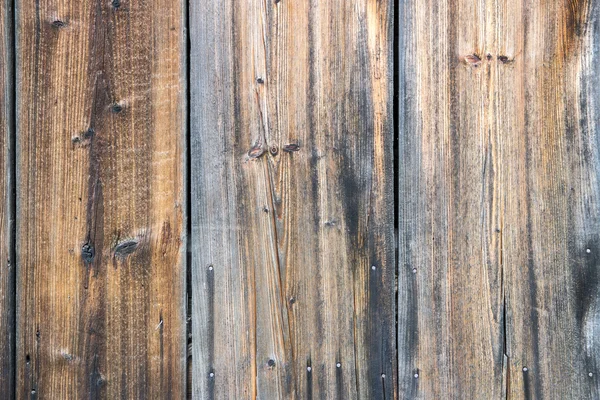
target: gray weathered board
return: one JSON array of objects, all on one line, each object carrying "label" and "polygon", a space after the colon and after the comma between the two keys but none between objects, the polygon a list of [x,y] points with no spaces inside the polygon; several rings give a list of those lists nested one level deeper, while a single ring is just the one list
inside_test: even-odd
[{"label": "gray weathered board", "polygon": [[14,366],[15,348],[15,308],[16,304],[15,291],[14,228],[14,198],[12,194],[14,187],[14,89],[13,16],[12,2],[8,0],[0,0],[0,396],[5,396],[9,399],[13,398],[15,393],[14,388],[15,370]]},{"label": "gray weathered board", "polygon": [[398,205],[399,215],[398,324],[399,398],[532,399],[598,399],[600,369],[600,165],[599,140],[600,62],[599,2],[590,0],[491,0],[475,2],[471,0],[402,0],[397,10],[399,33],[398,49],[399,95],[398,134],[399,138]]},{"label": "gray weathered board", "polygon": [[190,1],[190,62],[192,274],[192,332],[193,394],[196,399],[219,398],[394,398],[396,365],[395,338],[393,167],[393,22],[392,1],[273,1]]}]

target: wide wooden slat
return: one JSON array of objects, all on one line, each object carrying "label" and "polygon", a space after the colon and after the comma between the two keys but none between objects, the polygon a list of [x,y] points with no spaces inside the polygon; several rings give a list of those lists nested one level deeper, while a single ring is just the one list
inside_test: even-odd
[{"label": "wide wooden slat", "polygon": [[600,3],[595,0],[564,0],[548,3],[529,0],[513,2],[507,0],[499,10],[501,14],[499,51],[509,58],[498,72],[499,114],[502,119],[502,167],[505,183],[503,253],[506,278],[507,318],[508,394],[510,398],[585,399],[600,399],[600,219],[600,121],[598,117],[599,100]]},{"label": "wide wooden slat", "polygon": [[399,393],[401,398],[499,398],[598,399],[600,349],[597,338],[600,321],[599,258],[599,183],[598,98],[599,4],[592,0],[546,2],[537,0],[465,1],[403,0],[399,10],[399,45],[399,292],[398,311]]},{"label": "wide wooden slat", "polygon": [[10,399],[14,397],[15,357],[15,292],[14,227],[14,202],[13,198],[14,178],[13,162],[14,158],[14,88],[13,19],[12,1],[2,0],[0,4],[0,151],[0,390],[1,396]]},{"label": "wide wooden slat", "polygon": [[135,399],[182,398],[185,394],[185,245],[184,198],[185,127],[184,8],[179,0],[117,1],[19,0],[17,12],[17,221],[18,311],[17,398],[81,398]]},{"label": "wide wooden slat", "polygon": [[395,355],[393,207],[392,2],[371,0],[300,1],[195,1],[190,2],[191,180],[193,331],[193,397],[197,399],[220,398],[395,398]]}]

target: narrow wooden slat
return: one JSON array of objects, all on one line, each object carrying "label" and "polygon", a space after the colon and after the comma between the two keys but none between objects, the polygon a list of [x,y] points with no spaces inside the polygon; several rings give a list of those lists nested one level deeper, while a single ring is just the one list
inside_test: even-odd
[{"label": "narrow wooden slat", "polygon": [[4,398],[10,399],[14,398],[15,356],[15,290],[14,285],[15,281],[14,238],[14,202],[13,198],[14,176],[13,166],[14,156],[14,85],[13,22],[12,1],[2,0],[0,4],[0,149],[0,279],[0,392]]},{"label": "narrow wooden slat", "polygon": [[17,397],[50,399],[77,398],[138,399],[185,397],[185,231],[184,174],[185,150],[184,15],[183,4],[177,0],[120,1],[28,0],[18,2],[17,17],[17,164],[18,368]]},{"label": "narrow wooden slat", "polygon": [[470,2],[458,0],[443,3],[420,0],[404,0],[400,8],[400,62],[399,281],[399,390],[401,398],[507,398],[594,399],[599,397],[598,369],[600,354],[597,337],[600,321],[599,228],[600,164],[597,109],[598,103],[599,6],[595,0],[544,2],[535,0]]},{"label": "narrow wooden slat", "polygon": [[503,349],[502,224],[500,199],[505,187],[501,186],[499,164],[501,117],[496,111],[497,93],[496,75],[502,66],[497,60],[494,1],[473,2],[468,0],[442,2],[426,0],[406,0],[401,2],[399,13],[400,40],[399,83],[399,285],[398,294],[399,386],[400,398],[450,398],[495,399],[502,395]]},{"label": "narrow wooden slat", "polygon": [[193,397],[197,399],[222,398],[395,398],[394,246],[393,242],[392,1],[366,0],[318,2],[195,0],[190,3],[191,177],[193,332]]}]

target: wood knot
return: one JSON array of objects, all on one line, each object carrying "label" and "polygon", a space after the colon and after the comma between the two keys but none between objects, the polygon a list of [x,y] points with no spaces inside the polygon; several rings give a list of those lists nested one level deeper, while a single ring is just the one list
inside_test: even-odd
[{"label": "wood knot", "polygon": [[114,256],[124,258],[133,253],[138,247],[139,241],[132,239],[128,239],[117,244],[114,249]]},{"label": "wood knot", "polygon": [[67,25],[64,21],[60,20],[56,20],[52,22],[52,26],[56,28],[63,28]]},{"label": "wood knot", "polygon": [[122,112],[123,110],[123,106],[117,103],[115,103],[110,106],[110,108],[111,112],[116,114]]},{"label": "wood knot", "polygon": [[300,150],[300,146],[298,144],[292,143],[291,144],[287,144],[283,146],[283,150],[286,152],[290,153],[292,152],[296,152]]},{"label": "wood knot", "polygon": [[88,265],[93,263],[94,259],[95,251],[93,246],[88,242],[86,242],[82,247],[81,251],[81,255],[84,262],[84,263],[89,264]]},{"label": "wood knot", "polygon": [[464,55],[464,59],[467,64],[472,66],[473,67],[478,67],[481,63],[481,59],[478,55],[474,54],[470,54],[465,56]]},{"label": "wood knot", "polygon": [[499,57],[498,55],[498,59],[501,63],[505,64],[510,63],[514,60],[508,59],[510,58],[504,55],[500,55]]},{"label": "wood knot", "polygon": [[264,154],[265,150],[262,145],[263,144],[258,143],[252,147],[247,153],[249,158],[256,159],[260,157]]}]

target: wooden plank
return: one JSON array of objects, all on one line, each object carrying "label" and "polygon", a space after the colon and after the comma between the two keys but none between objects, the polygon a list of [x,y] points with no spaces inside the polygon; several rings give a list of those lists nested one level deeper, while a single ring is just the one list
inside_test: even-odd
[{"label": "wooden plank", "polygon": [[499,115],[503,116],[503,159],[507,191],[504,202],[504,253],[507,289],[507,316],[508,394],[512,398],[600,399],[600,342],[600,181],[599,127],[598,110],[600,91],[598,83],[600,38],[599,33],[599,2],[590,0],[552,2],[547,4],[530,0],[507,2],[503,5],[499,49],[509,59],[498,72]]},{"label": "wooden plank", "polygon": [[505,187],[501,186],[499,164],[501,116],[496,113],[497,90],[496,77],[500,66],[497,59],[494,2],[404,0],[399,9],[400,42],[399,147],[399,292],[398,315],[399,357],[399,388],[401,398],[500,398],[502,393],[503,349],[502,222],[499,200]]},{"label": "wooden plank", "polygon": [[185,130],[184,6],[179,0],[119,1],[26,0],[18,2],[17,19],[17,131],[17,219],[18,311],[17,398],[182,398],[185,394],[186,341],[185,336],[185,196],[184,192]]},{"label": "wooden plank", "polygon": [[399,390],[401,398],[547,398],[598,399],[598,371],[600,352],[597,340],[600,315],[598,272],[599,184],[598,119],[595,112],[598,100],[598,5],[594,0],[545,2],[531,0],[471,2],[456,0],[443,4],[426,0],[403,0],[399,10],[400,131],[399,212]]},{"label": "wooden plank", "polygon": [[194,0],[190,3],[191,185],[193,317],[193,397],[199,399],[216,398],[395,398],[395,355],[393,207],[392,1],[346,0],[293,2],[252,0],[247,2]]},{"label": "wooden plank", "polygon": [[14,75],[13,32],[14,31],[12,1],[2,0],[0,4],[0,19],[1,23],[0,34],[0,150],[1,154],[0,161],[0,392],[4,398],[10,399],[14,398],[15,360],[15,285],[14,234],[14,200],[13,196],[14,178]]}]

